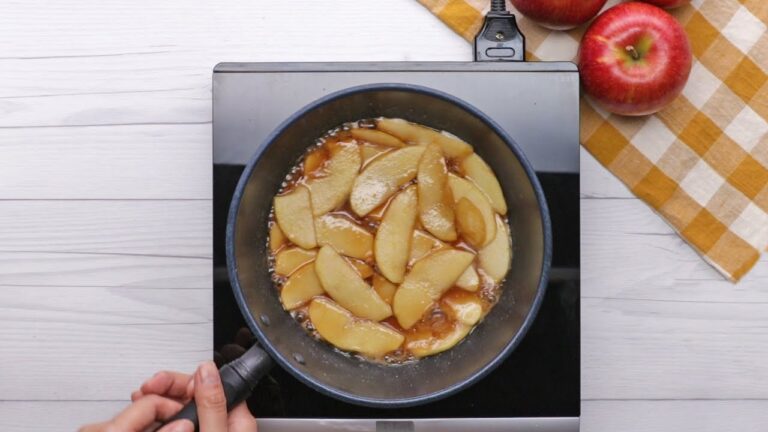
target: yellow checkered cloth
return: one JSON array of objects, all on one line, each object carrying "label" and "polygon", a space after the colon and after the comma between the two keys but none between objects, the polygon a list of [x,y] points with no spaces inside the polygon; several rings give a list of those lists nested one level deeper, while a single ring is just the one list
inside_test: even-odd
[{"label": "yellow checkered cloth", "polygon": [[[583,97],[581,104],[581,144],[634,193],[665,218],[667,222],[713,266],[731,280],[737,281],[752,268],[768,245],[768,31],[768,0],[692,0],[692,4],[670,11],[685,26],[695,58],[690,78],[682,94],[671,105],[655,115],[641,118],[628,118],[605,113]],[[576,60],[579,41],[587,26],[565,32],[549,31],[518,14],[508,3],[508,9],[517,15],[519,25],[526,38],[528,60]],[[489,5],[489,0],[418,0],[464,38],[473,41]],[[619,2],[614,0],[607,3],[606,8]]]}]

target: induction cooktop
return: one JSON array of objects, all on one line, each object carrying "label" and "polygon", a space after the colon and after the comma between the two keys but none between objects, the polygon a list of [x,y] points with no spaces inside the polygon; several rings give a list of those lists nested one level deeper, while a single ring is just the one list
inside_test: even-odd
[{"label": "induction cooktop", "polygon": [[254,341],[236,305],[227,276],[224,245],[227,214],[232,194],[244,166],[266,137],[280,123],[298,109],[320,97],[343,88],[372,83],[402,83],[422,85],[453,94],[488,114],[517,141],[536,171],[550,208],[553,231],[553,264],[546,295],[534,323],[518,348],[495,370],[470,388],[453,396],[421,406],[392,410],[357,406],[320,394],[276,366],[258,386],[247,403],[259,421],[259,431],[463,431],[579,431],[580,383],[579,108],[578,69],[571,63],[530,62],[399,63],[223,63],[216,66],[213,76],[214,312],[214,347],[216,360],[221,363],[239,356]]}]

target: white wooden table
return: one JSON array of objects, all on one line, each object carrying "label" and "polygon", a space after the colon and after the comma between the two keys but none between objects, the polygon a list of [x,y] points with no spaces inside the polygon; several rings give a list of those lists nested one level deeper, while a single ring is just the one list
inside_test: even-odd
[{"label": "white wooden table", "polygon": [[[209,355],[211,346],[211,69],[218,61],[471,60],[470,47],[412,0],[378,2],[354,0],[248,1],[66,1],[5,0],[0,5],[0,431],[70,430],[84,422],[106,418],[126,404],[130,391],[159,368],[190,370]],[[742,283],[733,287],[704,263],[667,226],[586,153],[582,153],[582,397],[583,431],[765,431],[768,418],[768,261],[765,257]]]}]

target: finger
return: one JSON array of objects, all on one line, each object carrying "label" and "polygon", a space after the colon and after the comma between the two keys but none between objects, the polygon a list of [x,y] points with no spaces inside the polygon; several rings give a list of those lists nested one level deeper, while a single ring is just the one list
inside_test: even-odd
[{"label": "finger", "polygon": [[189,400],[190,399],[194,397],[194,386],[195,380],[191,378],[187,386],[186,392],[186,396]]},{"label": "finger", "polygon": [[192,422],[188,420],[184,419],[185,420],[178,420],[168,424],[164,426],[156,432],[194,432],[194,426]]},{"label": "finger", "polygon": [[138,390],[131,393],[131,400],[133,403],[145,395],[139,390]]},{"label": "finger", "polygon": [[101,431],[106,428],[107,422],[102,422],[100,423],[95,423],[82,426],[78,431],[79,432],[97,432]]},{"label": "finger", "polygon": [[195,376],[195,401],[197,406],[200,428],[201,432],[227,432],[227,418],[226,399],[220,377],[217,369],[214,363],[209,361],[204,363],[199,367]]},{"label": "finger", "polygon": [[110,426],[115,430],[124,431],[142,431],[158,420],[164,420],[169,418],[178,412],[182,408],[182,404],[176,401],[156,395],[146,395],[132,404],[120,413],[110,422]]},{"label": "finger", "polygon": [[228,419],[229,428],[229,432],[257,432],[257,424],[255,419],[250,412],[245,402],[238,405],[230,411]]},{"label": "finger", "polygon": [[191,380],[191,375],[170,371],[160,371],[148,380],[141,386],[140,391],[145,394],[155,394],[168,397],[178,398],[182,398],[186,396],[187,385]]}]

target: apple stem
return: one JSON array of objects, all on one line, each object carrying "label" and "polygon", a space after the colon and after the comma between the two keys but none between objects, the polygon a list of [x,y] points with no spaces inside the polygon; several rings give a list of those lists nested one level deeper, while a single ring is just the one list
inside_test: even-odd
[{"label": "apple stem", "polygon": [[635,47],[631,45],[626,45],[625,50],[629,53],[633,60],[639,60],[640,56],[638,52],[635,48]]}]

